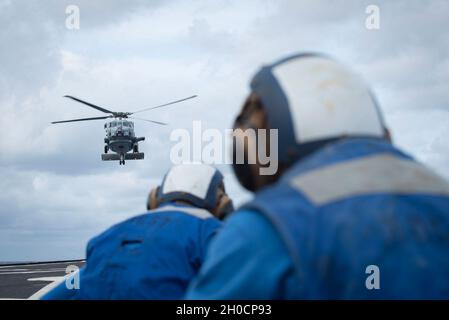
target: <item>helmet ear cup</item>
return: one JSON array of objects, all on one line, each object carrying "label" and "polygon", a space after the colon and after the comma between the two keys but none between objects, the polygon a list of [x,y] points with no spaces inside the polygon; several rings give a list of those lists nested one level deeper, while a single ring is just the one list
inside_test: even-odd
[{"label": "helmet ear cup", "polygon": [[153,210],[157,208],[159,204],[158,201],[157,196],[160,187],[155,187],[157,188],[152,189],[148,197],[147,204],[147,210]]},{"label": "helmet ear cup", "polygon": [[218,203],[214,209],[212,211],[213,215],[219,219],[221,220],[234,211],[234,208],[233,203],[230,197],[226,194],[224,194],[220,199]]}]

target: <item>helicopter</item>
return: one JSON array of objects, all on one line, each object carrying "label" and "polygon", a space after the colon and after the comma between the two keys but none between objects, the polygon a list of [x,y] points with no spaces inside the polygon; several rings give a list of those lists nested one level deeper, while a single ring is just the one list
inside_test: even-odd
[{"label": "helicopter", "polygon": [[[106,116],[83,118],[50,122],[53,124],[108,119],[114,119],[104,124],[104,128],[106,132],[104,151],[101,157],[103,161],[119,160],[119,165],[125,165],[125,160],[140,160],[144,159],[144,153],[140,152],[138,143],[145,140],[145,137],[136,137],[134,130],[134,122],[127,119],[132,119],[145,121],[159,125],[167,125],[167,123],[152,120],[133,117],[131,115],[174,104],[198,97],[195,95],[185,98],[160,105],[131,112],[115,112],[69,95],[63,96],[108,114],[110,114]],[[110,151],[114,153],[107,153]]]}]

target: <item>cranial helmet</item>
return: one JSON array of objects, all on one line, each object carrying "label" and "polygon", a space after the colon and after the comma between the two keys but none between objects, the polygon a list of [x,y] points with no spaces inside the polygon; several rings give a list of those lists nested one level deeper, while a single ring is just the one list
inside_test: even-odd
[{"label": "cranial helmet", "polygon": [[[171,168],[165,176],[161,185],[151,191],[147,204],[148,210],[154,209],[164,203],[178,201],[182,201],[190,204],[196,207],[206,209],[218,217],[221,218],[233,211],[233,205],[231,200],[224,191],[223,176],[218,170],[211,166],[203,164],[181,164]],[[223,188],[223,193],[218,192],[220,188]]]},{"label": "cranial helmet", "polygon": [[[262,67],[255,75],[250,84],[251,92],[259,98],[265,112],[269,129],[278,129],[278,161],[286,167],[331,141],[346,137],[365,137],[384,138],[386,134],[383,119],[374,97],[369,88],[360,78],[341,64],[324,55],[311,53],[304,53],[288,57],[273,64]],[[247,188],[251,183],[242,181],[241,175],[248,177],[248,168],[234,164],[234,169],[239,180]]]}]

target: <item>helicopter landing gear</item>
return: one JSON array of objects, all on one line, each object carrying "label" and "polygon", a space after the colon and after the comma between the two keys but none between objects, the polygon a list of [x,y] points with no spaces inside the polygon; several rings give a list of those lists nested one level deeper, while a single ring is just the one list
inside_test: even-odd
[{"label": "helicopter landing gear", "polygon": [[109,150],[109,148],[106,144],[104,147],[104,153],[107,154]]},{"label": "helicopter landing gear", "polygon": [[139,152],[137,143],[136,145],[133,146],[133,151],[134,153],[138,153]]}]

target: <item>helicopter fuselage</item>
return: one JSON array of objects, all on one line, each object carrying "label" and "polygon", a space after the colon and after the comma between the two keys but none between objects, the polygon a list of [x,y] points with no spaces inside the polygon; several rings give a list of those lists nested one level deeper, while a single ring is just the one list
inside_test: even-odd
[{"label": "helicopter fuselage", "polygon": [[125,155],[132,150],[134,154],[135,153],[139,153],[138,146],[138,142],[146,139],[144,137],[136,138],[134,131],[134,123],[125,119],[115,119],[107,123],[104,126],[106,132],[105,143],[105,154],[107,154],[109,150],[118,154],[120,162],[124,164],[124,159],[131,159],[131,157]]}]

